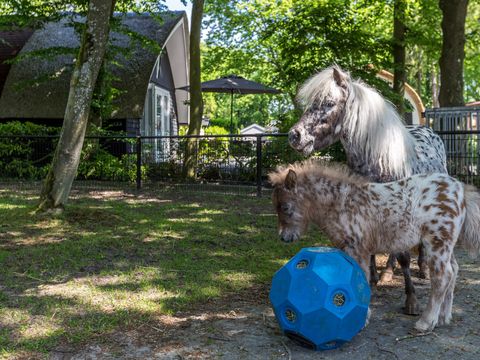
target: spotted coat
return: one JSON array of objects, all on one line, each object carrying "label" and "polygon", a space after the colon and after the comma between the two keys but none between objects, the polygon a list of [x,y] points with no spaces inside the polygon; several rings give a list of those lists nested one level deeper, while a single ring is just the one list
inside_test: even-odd
[{"label": "spotted coat", "polygon": [[[453,251],[461,233],[465,235],[464,226],[469,227],[473,235],[466,237],[466,242],[475,244],[478,251],[479,237],[480,211],[478,205],[480,197],[475,190],[470,190],[465,193],[463,184],[448,175],[439,173],[415,175],[396,182],[384,183],[368,183],[366,179],[348,175],[343,171],[333,168],[315,166],[311,164],[297,165],[282,169],[270,175],[270,180],[274,186],[273,201],[279,220],[279,233],[283,241],[290,242],[298,239],[309,223],[315,223],[331,240],[334,246],[341,248],[358,261],[368,279],[369,275],[368,268],[371,254],[383,252],[394,252],[405,251],[422,242],[425,246],[427,261],[431,274],[432,293],[427,308],[414,327],[421,331],[431,331],[437,323],[446,324],[450,322],[454,285],[458,270]],[[468,216],[466,209],[468,205],[469,211]]]},{"label": "spotted coat", "polygon": [[[409,132],[415,140],[414,144],[415,150],[407,171],[406,176],[435,172],[440,173],[447,173],[445,148],[443,142],[440,137],[429,128],[422,126],[407,126]],[[404,177],[405,176],[398,177],[388,171],[388,168],[381,167],[379,163],[369,161],[364,151],[348,141],[345,135],[341,140],[346,152],[348,165],[354,171],[359,174],[367,177],[374,182],[390,182]]]}]

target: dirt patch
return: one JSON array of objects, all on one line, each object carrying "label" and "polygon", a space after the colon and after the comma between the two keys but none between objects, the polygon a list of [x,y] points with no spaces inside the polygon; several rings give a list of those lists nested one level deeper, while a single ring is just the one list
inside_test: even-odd
[{"label": "dirt patch", "polygon": [[[60,347],[50,354],[50,359],[298,359],[302,360],[315,359],[453,359],[480,359],[480,267],[478,263],[469,259],[462,251],[457,256],[460,268],[455,294],[453,320],[451,325],[437,328],[433,333],[423,336],[411,336],[410,332],[417,317],[402,315],[403,293],[403,280],[397,272],[392,282],[378,287],[374,292],[371,303],[372,313],[370,324],[351,341],[339,349],[322,352],[315,352],[299,346],[281,334],[268,301],[268,287],[257,287],[244,294],[234,294],[227,298],[206,303],[199,308],[172,316],[160,316],[153,322],[146,323],[123,333],[108,334],[79,350]],[[414,278],[420,305],[424,307],[429,295],[429,281]]]}]

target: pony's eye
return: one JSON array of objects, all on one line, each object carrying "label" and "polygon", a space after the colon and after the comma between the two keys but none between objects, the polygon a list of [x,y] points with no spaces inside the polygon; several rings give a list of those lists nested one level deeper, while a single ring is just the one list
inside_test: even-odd
[{"label": "pony's eye", "polygon": [[331,108],[335,106],[335,102],[331,101],[328,101],[328,100],[324,102],[323,105],[324,107]]}]

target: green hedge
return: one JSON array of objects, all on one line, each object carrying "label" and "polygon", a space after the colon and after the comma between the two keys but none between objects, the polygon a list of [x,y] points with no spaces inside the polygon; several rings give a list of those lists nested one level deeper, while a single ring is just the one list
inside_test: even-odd
[{"label": "green hedge", "polygon": [[[0,177],[5,178],[29,180],[42,180],[48,172],[55,150],[60,129],[31,123],[14,121],[0,124],[0,136],[8,136],[0,139]],[[76,179],[87,180],[136,181],[136,154],[124,154],[114,155],[97,139],[86,139],[82,150],[81,159]],[[91,135],[106,136],[118,135],[118,133],[113,133],[98,129]],[[38,136],[39,138],[28,138],[28,136]],[[147,170],[142,168],[144,176]],[[117,141],[126,141],[122,139]]]},{"label": "green hedge", "polygon": [[[0,125],[0,149],[0,178],[39,180],[45,178],[52,161],[60,129],[26,122],[22,123],[17,121]],[[255,138],[240,139],[223,137],[212,139],[199,139],[197,151],[198,164],[197,173],[199,180],[214,181],[256,182],[256,143]],[[136,153],[127,153],[135,148],[135,139],[107,139],[87,138],[84,143],[77,175],[78,180],[99,180],[129,182],[136,182]],[[178,181],[182,179],[182,162],[185,151],[185,142],[181,140],[170,146],[164,162],[157,163],[153,162],[142,165],[142,179]],[[269,137],[262,140],[262,175],[265,179],[267,172],[273,169],[280,164],[286,164],[304,159],[302,155],[294,151],[289,145],[287,137]],[[337,144],[324,151],[321,155],[328,155],[338,161],[344,160],[345,156],[341,145]],[[114,133],[98,128],[90,135],[103,136],[117,136],[122,134]],[[206,133],[224,135],[228,132],[220,127],[212,126]],[[112,148],[119,147],[114,155]],[[144,150],[148,150],[148,144],[144,144]],[[29,138],[21,136],[39,136]],[[149,158],[144,154],[145,161]]]},{"label": "green hedge", "polygon": [[[0,156],[0,177],[9,178],[39,180],[46,176],[58,138],[25,138],[20,136],[49,136],[58,134],[58,129],[48,127],[27,122],[24,123],[15,121],[2,124],[0,124]],[[9,137],[18,135],[20,137]],[[9,136],[7,138],[1,136]]]}]

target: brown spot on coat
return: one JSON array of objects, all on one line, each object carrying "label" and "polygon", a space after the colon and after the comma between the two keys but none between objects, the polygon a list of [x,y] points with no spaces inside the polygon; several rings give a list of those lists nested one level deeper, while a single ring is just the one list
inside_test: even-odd
[{"label": "brown spot on coat", "polygon": [[444,202],[450,199],[449,198],[444,192],[440,192],[439,194],[438,192],[437,198],[436,196],[437,201],[442,202]]},{"label": "brown spot on coat", "polygon": [[442,211],[438,214],[442,216],[445,215],[446,215],[452,218],[456,217],[458,214],[458,212],[456,210],[449,206],[444,203],[443,203],[435,205]]}]

